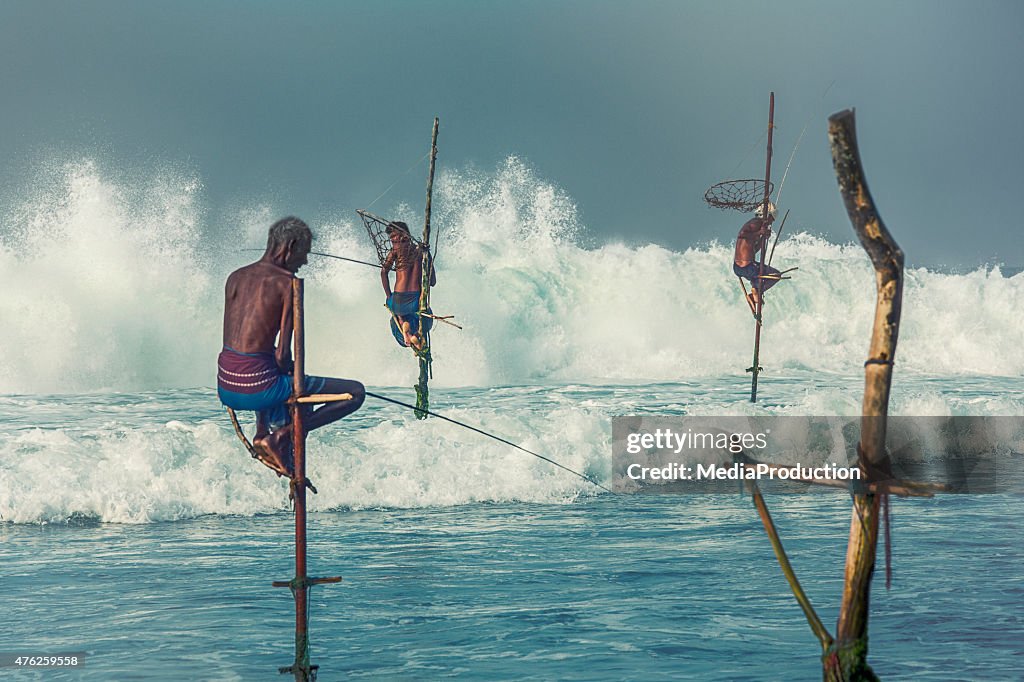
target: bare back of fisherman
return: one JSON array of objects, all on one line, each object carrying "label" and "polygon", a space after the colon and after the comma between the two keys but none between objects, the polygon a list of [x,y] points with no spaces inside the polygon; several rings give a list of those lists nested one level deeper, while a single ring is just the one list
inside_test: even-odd
[{"label": "bare back of fisherman", "polygon": [[[252,410],[257,412],[257,430],[253,443],[259,460],[282,476],[292,475],[291,428],[285,403],[291,395],[293,361],[291,356],[292,314],[292,282],[298,269],[304,264],[311,247],[312,233],[303,221],[289,216],[270,227],[267,248],[260,260],[237,270],[228,277],[225,289],[223,348],[218,360],[218,393],[222,403],[236,410]],[[365,397],[365,389],[361,383],[352,380],[306,376],[306,393],[350,393],[352,400],[325,404],[314,411],[305,422],[307,430],[312,430],[346,416],[360,407]]]},{"label": "bare back of fisherman", "polygon": [[[429,331],[430,319],[421,319],[419,315],[419,300],[422,287],[422,274],[423,248],[412,240],[407,225],[400,221],[394,221],[386,228],[392,246],[381,268],[381,281],[386,294],[386,305],[395,318],[399,332],[396,336],[396,340],[403,345],[419,350],[423,347],[425,331]],[[430,263],[431,287],[436,283],[436,273]],[[390,273],[392,269],[396,272],[394,290],[392,291],[390,281]]]}]

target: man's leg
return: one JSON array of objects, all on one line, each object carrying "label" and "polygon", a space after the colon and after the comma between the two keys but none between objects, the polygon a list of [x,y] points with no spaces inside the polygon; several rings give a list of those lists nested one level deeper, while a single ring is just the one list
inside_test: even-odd
[{"label": "man's leg", "polygon": [[359,409],[365,400],[365,387],[359,381],[335,378],[326,378],[321,393],[334,394],[348,393],[352,395],[352,399],[324,404],[315,410],[309,418],[304,422],[307,432],[316,429],[345,417]]},{"label": "man's leg", "polygon": [[410,326],[403,320],[402,316],[393,313],[392,319],[390,323],[390,327],[394,338],[399,345],[405,347],[409,346],[407,328]]},{"label": "man's leg", "polygon": [[[317,389],[317,393],[337,394],[348,393],[352,395],[351,400],[325,403],[308,415],[303,421],[306,432],[308,432],[334,422],[352,413],[361,407],[365,399],[365,387],[359,381],[333,378],[324,378],[321,386]],[[286,462],[287,467],[291,468],[291,445],[292,423],[276,430],[262,441],[269,450]]]},{"label": "man's leg", "polygon": [[270,431],[270,427],[263,411],[256,411],[256,431],[254,436],[254,440],[261,439],[267,436]]},{"label": "man's leg", "polygon": [[419,319],[417,316],[417,328],[414,330],[409,322],[403,322],[403,332],[407,345],[417,351],[422,350],[424,343],[423,336],[420,331],[420,326]]},{"label": "man's leg", "polygon": [[291,430],[289,426],[277,430],[266,436],[254,438],[253,445],[257,458],[264,464],[282,476],[291,476],[293,472],[293,448],[289,437]]},{"label": "man's leg", "polygon": [[407,346],[416,347],[418,342],[418,337],[412,330],[410,322],[398,318],[401,320],[400,324],[404,340]]},{"label": "man's leg", "polygon": [[759,277],[758,280],[757,289],[761,292],[765,292],[780,281],[781,274],[780,271],[770,266],[765,265],[764,270],[763,277]]},{"label": "man's leg", "polygon": [[779,270],[767,265],[764,267],[763,276],[754,276],[751,280],[751,292],[748,296],[748,300],[752,306],[756,306],[760,301],[762,294],[780,281],[781,274]]}]

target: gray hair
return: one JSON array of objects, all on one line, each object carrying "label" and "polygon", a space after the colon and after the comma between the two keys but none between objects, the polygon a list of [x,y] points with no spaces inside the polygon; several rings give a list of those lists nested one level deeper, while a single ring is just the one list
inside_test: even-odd
[{"label": "gray hair", "polygon": [[304,243],[307,247],[311,245],[313,235],[307,224],[299,218],[292,216],[288,216],[277,221],[270,228],[268,234],[267,251],[272,250],[279,246],[295,242]]}]

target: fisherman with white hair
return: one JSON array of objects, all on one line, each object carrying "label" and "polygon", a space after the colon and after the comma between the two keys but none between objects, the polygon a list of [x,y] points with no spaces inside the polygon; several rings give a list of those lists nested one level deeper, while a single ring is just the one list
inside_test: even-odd
[{"label": "fisherman with white hair", "polygon": [[762,251],[762,260],[765,245],[771,234],[771,225],[775,218],[776,208],[773,203],[767,202],[767,217],[764,204],[758,206],[755,212],[755,217],[745,223],[738,234],[735,249],[733,271],[738,277],[748,280],[751,284],[751,291],[746,297],[752,311],[756,311],[763,293],[780,281],[780,271],[765,264],[762,268],[755,258],[758,251]]}]

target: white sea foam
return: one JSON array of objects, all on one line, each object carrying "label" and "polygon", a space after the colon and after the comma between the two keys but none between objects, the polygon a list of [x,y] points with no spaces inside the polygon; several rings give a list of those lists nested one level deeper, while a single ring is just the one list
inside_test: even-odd
[{"label": "white sea foam", "polygon": [[[286,509],[286,483],[247,456],[210,389],[129,395],[19,396],[0,400],[0,521],[20,523],[109,522],[140,523],[185,519],[210,514],[247,516]],[[310,434],[308,472],[321,491],[310,499],[311,510],[426,507],[515,500],[559,505],[598,492],[594,486],[548,462],[437,418],[419,421],[402,409],[371,400],[361,411],[339,423]],[[433,392],[433,407],[443,414],[498,435],[607,485],[611,469],[611,418],[616,415],[857,415],[860,407],[862,379],[800,371],[787,377],[764,375],[761,402],[748,403],[749,380],[739,372],[685,385],[658,384],[619,386],[510,387],[497,389],[439,389]],[[961,391],[955,383],[900,377],[893,386],[892,415],[1024,415],[1024,401],[1011,378],[970,379]],[[1024,430],[1019,419],[1004,419],[999,457],[1019,457],[1024,450]],[[397,399],[411,399],[411,390],[384,390]],[[938,432],[940,424],[921,420],[921,428]],[[252,434],[251,416],[242,414],[244,428]]]},{"label": "white sea foam", "polygon": [[[439,325],[434,335],[436,386],[474,386],[560,382],[679,381],[729,373],[749,358],[753,325],[732,272],[729,243],[703,244],[680,252],[653,245],[606,244],[588,247],[572,199],[513,157],[492,172],[466,170],[441,172],[435,197],[435,226],[441,233],[435,312],[456,315],[464,330]],[[210,385],[219,344],[223,277],[251,255],[238,252],[241,246],[261,247],[265,228],[277,214],[267,207],[249,208],[216,229],[205,223],[201,182],[184,172],[139,179],[113,177],[89,162],[57,167],[5,216],[0,241],[0,314],[5,323],[0,340],[0,393],[136,390]],[[764,357],[774,370],[855,371],[865,358],[874,306],[874,277],[860,246],[832,244],[810,234],[795,234],[780,243],[774,265],[801,268],[769,295],[763,337]],[[945,376],[1024,374],[1024,355],[1012,351],[1024,336],[1024,320],[1010,312],[1024,307],[1024,274],[1007,277],[994,267],[963,274],[945,274],[912,268],[907,271],[898,371]],[[308,372],[356,377],[371,385],[409,385],[416,376],[409,354],[390,339],[378,276],[367,267],[312,257],[307,276]],[[351,215],[314,226],[317,250],[372,260],[372,248]],[[417,223],[417,210],[400,206],[377,210]]]},{"label": "white sea foam", "polygon": [[[8,430],[0,434],[0,520],[17,523],[60,523],[77,520],[128,523],[170,521],[210,514],[249,515],[279,511],[287,506],[286,483],[246,456],[225,418],[195,422],[140,423],[138,417],[127,415],[115,421],[85,427]],[[310,499],[310,509],[447,506],[482,501],[498,502],[516,500],[552,503],[568,502],[596,489],[582,479],[529,455],[437,419],[422,422],[396,411],[369,421],[350,420],[309,436],[309,475],[321,491]],[[541,414],[525,409],[451,409],[450,415],[507,435],[560,463],[599,480],[605,478],[611,444],[606,418],[599,412],[566,406]],[[181,400],[195,409],[207,408],[213,397]]]}]

